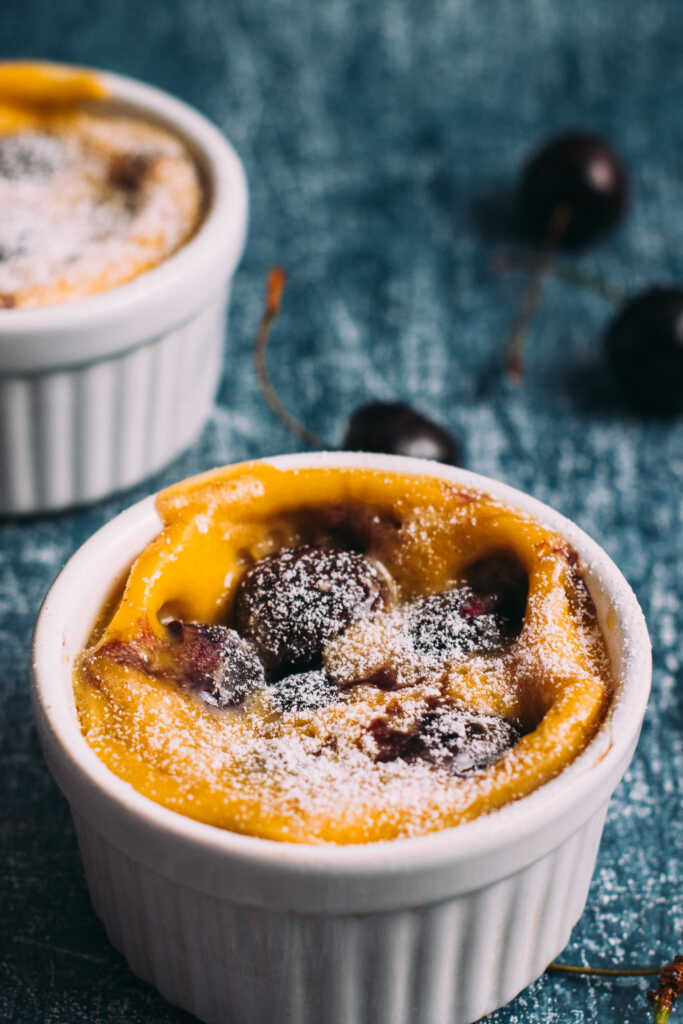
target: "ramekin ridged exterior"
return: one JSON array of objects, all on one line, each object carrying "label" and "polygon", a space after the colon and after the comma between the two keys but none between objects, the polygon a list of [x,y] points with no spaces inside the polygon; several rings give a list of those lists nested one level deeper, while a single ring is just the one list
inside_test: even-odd
[{"label": "ramekin ridged exterior", "polygon": [[225,325],[232,277],[241,257],[246,233],[248,203],[246,181],[239,157],[217,128],[196,111],[166,93],[122,76],[97,72],[116,105],[160,123],[184,139],[195,155],[207,188],[208,208],[204,219],[192,239],[164,262],[122,286],[74,302],[32,310],[0,309],[0,516],[53,511],[90,502],[135,484],[161,468],[195,439],[210,411],[220,378]]},{"label": "ramekin ridged exterior", "polygon": [[607,555],[573,523],[526,495],[484,477],[424,460],[342,453],[319,453],[267,460],[282,468],[319,465],[349,465],[433,475],[484,491],[526,511],[568,539],[581,556],[619,684],[608,718],[584,753],[553,780],[525,798],[476,821],[419,838],[345,847],[286,844],[232,833],[188,819],[151,802],[111,773],[89,748],[80,732],[73,698],[72,666],[112,585],[161,526],[151,498],[131,508],[94,535],[69,561],[46,598],[35,632],[33,701],[46,760],[71,806],[92,901],[112,941],[139,976],[154,984],[165,997],[209,1024],[272,1024],[468,1024],[512,999],[562,950],[585,904],[609,799],[634,753],[649,693],[652,660],[646,626],[633,592]]}]

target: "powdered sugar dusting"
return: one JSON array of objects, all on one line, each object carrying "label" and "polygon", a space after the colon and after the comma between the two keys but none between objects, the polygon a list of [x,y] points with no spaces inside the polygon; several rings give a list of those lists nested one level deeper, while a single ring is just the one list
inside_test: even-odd
[{"label": "powdered sugar dusting", "polygon": [[[285,549],[253,566],[267,569],[246,609],[247,626],[254,610],[283,613],[275,634],[288,641],[304,635],[313,621],[325,668],[283,675],[282,660],[274,662],[274,674],[244,688],[242,706],[218,710],[201,703],[181,672],[174,685],[172,672],[150,679],[148,665],[126,657],[108,660],[106,646],[85,662],[84,687],[78,689],[82,720],[88,739],[114,770],[127,774],[130,756],[149,773],[145,785],[148,794],[184,812],[238,831],[301,842],[358,842],[423,834],[494,808],[535,788],[541,770],[550,778],[578,753],[576,726],[589,738],[592,725],[583,719],[582,699],[599,714],[607,669],[602,642],[570,551],[553,541],[541,546],[536,573],[547,573],[546,588],[530,591],[524,621],[515,627],[501,612],[506,595],[478,593],[466,582],[454,582],[446,592],[368,607],[344,628],[350,609],[327,602],[338,582],[345,598],[353,591],[351,606],[379,596],[378,575],[367,571],[372,562],[354,552],[308,547]],[[394,535],[393,544],[402,551],[430,532],[416,527]],[[105,698],[104,713],[88,714],[88,701]],[[328,572],[320,572],[320,552],[333,557]],[[212,627],[191,628],[208,641]],[[303,552],[306,569],[302,576],[296,567]],[[307,603],[312,588],[318,602]],[[243,579],[253,581],[250,568]]]},{"label": "powdered sugar dusting", "polygon": [[[227,806],[233,802],[238,814],[231,826],[240,830],[239,808],[258,806],[261,821],[275,814],[292,839],[315,841],[325,830],[321,823],[358,822],[358,841],[371,837],[379,825],[402,835],[418,834],[437,826],[441,816],[457,807],[474,785],[484,792],[488,783],[483,772],[458,781],[445,731],[427,733],[424,742],[428,756],[382,758],[376,736],[368,726],[385,714],[407,732],[428,714],[436,693],[426,687],[411,693],[398,718],[391,711],[392,697],[381,693],[340,695],[336,704],[323,710],[294,710],[280,714],[263,713],[273,706],[267,688],[249,703],[245,712],[198,710],[184,697],[185,728],[179,728],[177,695],[158,687],[154,695],[155,714],[149,715],[149,684],[135,668],[124,669],[125,683],[109,706],[105,736],[92,729],[87,736],[96,749],[111,748],[111,735],[138,751],[163,774],[182,781],[184,794],[195,791],[197,785],[221,795]],[[495,758],[496,743],[501,753],[514,734],[502,738],[482,735],[475,762],[470,761],[466,771]],[[464,721],[450,708],[450,736],[464,728]],[[362,824],[364,809],[368,814],[367,831]]]},{"label": "powdered sugar dusting", "polygon": [[[38,131],[0,137],[0,292],[4,305],[22,308],[58,302],[112,287],[165,258],[184,242],[196,225],[203,202],[196,167],[180,141],[157,128],[126,118],[82,114],[49,123],[50,132]],[[138,183],[116,176],[117,161],[133,156],[146,162]]]},{"label": "powdered sugar dusting", "polygon": [[[88,740],[113,769],[158,801],[206,822],[255,835],[300,842],[355,843],[422,834],[461,823],[526,795],[561,771],[582,752],[603,721],[611,693],[611,672],[578,556],[569,543],[526,514],[484,494],[417,476],[350,469],[302,469],[276,476],[264,466],[262,486],[270,488],[268,514],[249,494],[225,506],[207,535],[186,516],[187,487],[161,497],[166,529],[131,570],[125,593],[129,596],[150,571],[182,513],[183,531],[170,550],[187,572],[170,573],[164,593],[131,605],[132,615],[115,616],[77,674],[76,688],[83,727]],[[258,672],[238,672],[239,695],[214,709],[197,697],[205,681],[232,680],[231,651],[239,641],[253,643]],[[207,614],[198,600],[209,585],[209,567],[220,555],[233,570],[230,584]],[[223,500],[225,482],[219,473],[194,486],[192,515]],[[159,630],[160,613],[176,599],[201,621]],[[244,479],[261,479],[259,466],[251,466]],[[178,672],[179,651],[188,657]],[[230,632],[235,643],[220,642]]]},{"label": "powdered sugar dusting", "polygon": [[271,700],[275,709],[281,713],[291,711],[317,711],[339,700],[339,690],[324,670],[313,670],[306,672],[287,676],[268,687],[266,698]]}]

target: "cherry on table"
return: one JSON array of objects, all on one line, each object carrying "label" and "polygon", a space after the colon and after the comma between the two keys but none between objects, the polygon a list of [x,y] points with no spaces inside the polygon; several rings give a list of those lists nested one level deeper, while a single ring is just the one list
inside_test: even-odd
[{"label": "cherry on table", "polygon": [[668,414],[683,410],[683,287],[653,287],[628,300],[621,308],[608,326],[605,336],[605,346],[608,363],[614,376],[629,399],[642,410]]},{"label": "cherry on table", "polygon": [[607,141],[597,134],[575,131],[555,137],[537,151],[523,169],[519,193],[521,211],[524,218],[524,228],[537,242],[546,243],[552,240],[555,246],[571,248],[588,244],[619,221],[626,210],[628,194],[628,177],[624,165]]},{"label": "cherry on table", "polygon": [[345,450],[383,453],[429,459],[459,466],[461,460],[459,446],[449,432],[441,426],[404,403],[396,402],[371,402],[358,407],[351,416],[342,444]]},{"label": "cherry on table", "polygon": [[529,329],[541,300],[542,283],[558,248],[576,248],[590,243],[619,221],[627,208],[628,180],[624,165],[608,143],[598,135],[586,132],[570,132],[553,138],[534,153],[523,169],[519,189],[519,204],[523,230],[539,246],[534,266],[524,290],[505,350],[505,363],[509,379],[518,381],[524,373],[524,355]]},{"label": "cherry on table", "polygon": [[[372,402],[358,407],[350,418],[342,445],[342,449],[419,457],[459,465],[461,461],[459,446],[450,434],[444,428],[404,403],[396,402]],[[271,326],[280,309],[285,281],[284,270],[274,266],[268,276],[265,307],[254,347],[254,363],[263,395],[273,412],[290,431],[312,448],[330,448],[328,444],[287,409],[278,396],[268,377],[266,361],[266,351]]]}]

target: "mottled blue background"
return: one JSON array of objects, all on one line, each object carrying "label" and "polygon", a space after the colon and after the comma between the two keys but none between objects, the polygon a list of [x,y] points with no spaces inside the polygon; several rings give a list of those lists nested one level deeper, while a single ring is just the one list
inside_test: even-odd
[{"label": "mottled blue background", "polygon": [[[632,582],[647,615],[654,646],[654,691],[636,758],[611,807],[587,909],[564,958],[592,963],[659,962],[682,950],[680,778],[683,773],[682,512],[683,443],[681,421],[645,422],[621,407],[600,360],[600,335],[611,309],[601,297],[557,275],[548,281],[533,330],[528,379],[517,393],[502,385],[490,368],[512,319],[523,276],[497,267],[501,251],[514,244],[506,227],[509,191],[529,146],[567,126],[607,132],[633,171],[633,203],[626,225],[602,244],[564,265],[601,275],[623,290],[683,279],[683,4],[676,0],[622,4],[608,0],[450,0],[324,0],[169,0],[162,2],[3,0],[0,16],[0,53],[89,62],[149,80],[193,102],[224,129],[244,158],[251,186],[252,215],[249,242],[236,282],[220,401],[198,444],[153,481],[85,512],[0,526],[0,1019],[23,1024],[176,1024],[190,1020],[133,977],[109,944],[88,903],[67,808],[41,762],[27,698],[30,634],[39,603],[60,565],[89,534],[130,502],[170,481],[219,463],[296,448],[260,400],[249,357],[267,268],[277,260],[290,272],[284,312],[272,340],[273,380],[306,422],[336,442],[351,409],[361,398],[404,398],[438,417],[462,439],[467,466],[530,491],[576,520],[608,550]],[[545,976],[489,1021],[502,1024],[646,1021],[645,981],[607,982]]]}]

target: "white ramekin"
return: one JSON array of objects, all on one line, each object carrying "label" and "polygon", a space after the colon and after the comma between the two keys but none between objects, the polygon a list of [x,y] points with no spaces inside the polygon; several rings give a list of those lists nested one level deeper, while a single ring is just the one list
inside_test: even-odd
[{"label": "white ramekin", "polygon": [[72,303],[33,310],[0,310],[0,514],[22,514],[49,511],[88,502],[132,485],[161,467],[194,440],[211,408],[220,376],[224,330],[231,280],[243,250],[247,219],[247,186],[240,159],[222,134],[195,110],[164,92],[122,76],[97,72],[114,103],[170,128],[187,142],[197,158],[207,188],[208,212],[195,236],[168,260],[124,285]]},{"label": "white ramekin", "polygon": [[125,955],[133,971],[156,986],[167,999],[212,1024],[398,1024],[466,1024],[502,1005],[539,975],[564,946],[585,904],[609,798],[633,755],[648,697],[651,672],[650,644],[643,616],[628,584],[607,555],[573,523],[532,498],[499,483],[462,470],[420,460],[370,455],[322,453],[268,459],[281,468],[327,465],[356,465],[433,475],[485,491],[529,512],[570,541],[582,558],[619,684],[611,712],[595,740],[569,768],[530,796],[471,823],[420,838],[349,847],[291,845],[231,833],[185,818],[146,799],[108,770],[84,742],[77,720],[72,689],[72,666],[112,585],[161,526],[152,497],[134,506],[96,533],[69,561],[46,598],[35,631],[33,700],[47,762],[71,806],[92,900],[113,944]]}]

